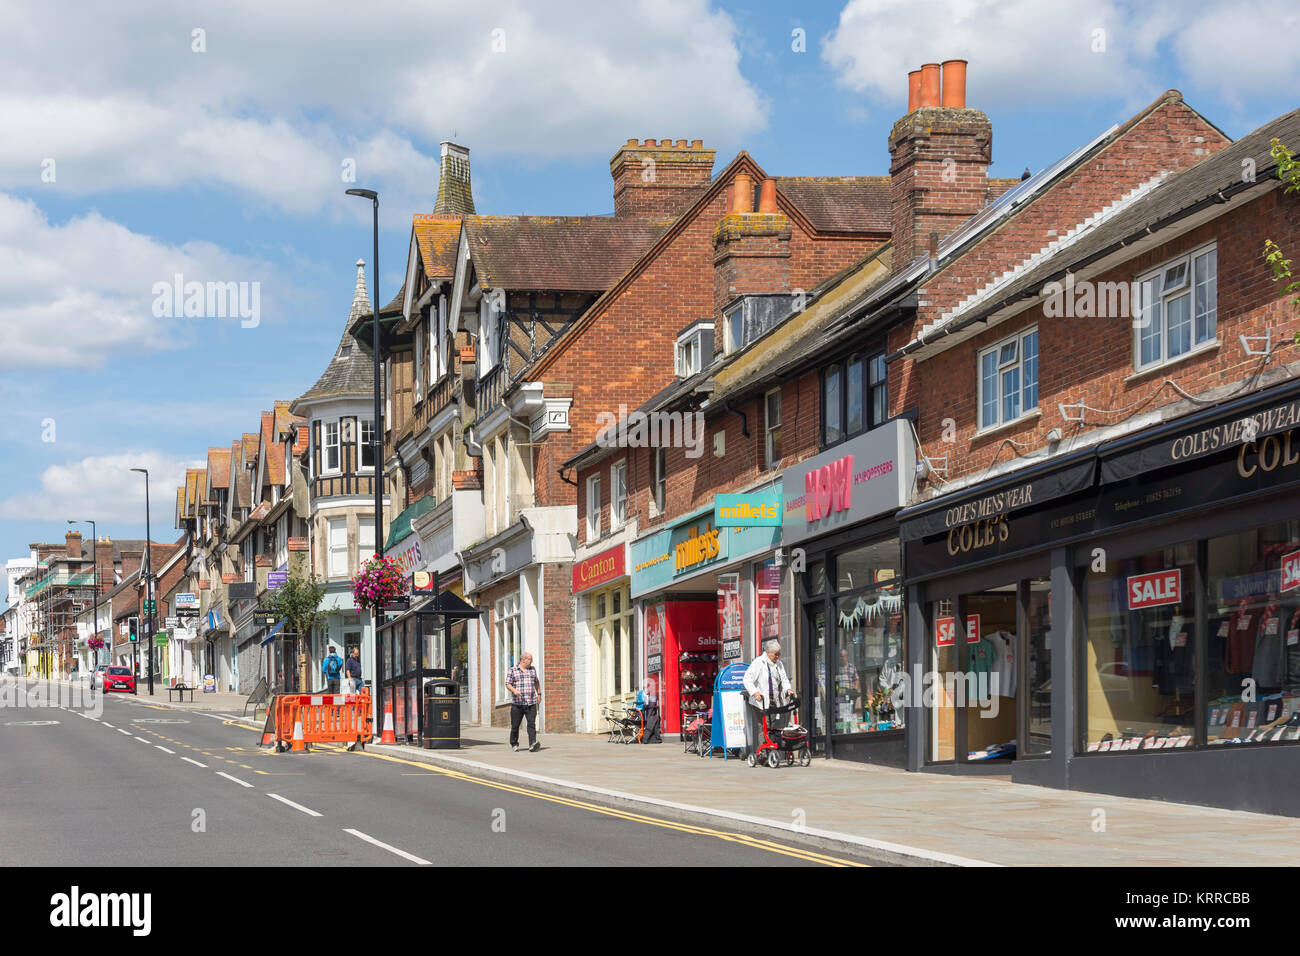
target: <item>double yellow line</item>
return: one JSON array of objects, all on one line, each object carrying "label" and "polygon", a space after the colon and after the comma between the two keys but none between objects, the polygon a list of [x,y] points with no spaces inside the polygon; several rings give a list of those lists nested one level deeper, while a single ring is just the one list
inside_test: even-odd
[{"label": "double yellow line", "polygon": [[[552,794],[529,788],[499,782],[443,767],[367,750],[360,753],[374,758],[414,767],[426,773],[437,774],[457,780],[628,821],[700,836],[706,836],[758,850],[770,852],[821,865],[837,867],[863,867],[869,864],[837,857],[807,849],[793,847],[749,835],[671,821]],[[316,743],[316,749],[343,751],[344,747],[331,747]],[[245,724],[223,721],[227,725],[253,730]]]},{"label": "double yellow line", "polygon": [[666,820],[547,793],[532,789],[498,782],[457,771],[391,756],[367,751],[368,756],[417,767],[424,771],[479,785],[615,818],[695,835],[705,836],[822,865],[841,867],[860,867],[868,865],[855,861],[836,857],[810,850],[788,846],[752,836]]}]

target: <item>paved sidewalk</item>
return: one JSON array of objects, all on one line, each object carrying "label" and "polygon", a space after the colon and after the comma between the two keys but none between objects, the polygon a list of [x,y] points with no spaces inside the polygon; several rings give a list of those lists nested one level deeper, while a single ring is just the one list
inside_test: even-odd
[{"label": "paved sidewalk", "polygon": [[[673,742],[648,746],[608,744],[603,736],[545,735],[539,753],[510,751],[506,728],[467,727],[460,751],[428,751],[409,746],[370,748],[470,773],[572,794],[577,791],[594,803],[641,806],[646,812],[716,816],[715,825],[742,824],[746,829],[769,828],[799,833],[795,825],[802,816],[802,837],[826,847],[858,845],[900,862],[1014,865],[1201,866],[1291,866],[1300,840],[1300,819],[1028,786],[994,778],[910,772],[818,758],[810,767],[750,768],[741,760],[702,759]],[[1094,832],[1098,809],[1104,812],[1105,832]]]}]

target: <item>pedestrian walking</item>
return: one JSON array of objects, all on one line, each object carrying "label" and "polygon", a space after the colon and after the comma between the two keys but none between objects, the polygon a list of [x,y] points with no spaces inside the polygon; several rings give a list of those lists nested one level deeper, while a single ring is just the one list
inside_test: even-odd
[{"label": "pedestrian walking", "polygon": [[323,676],[326,681],[326,693],[338,693],[340,689],[340,677],[343,670],[343,659],[337,654],[335,646],[329,646],[329,654],[323,662],[322,671]]},{"label": "pedestrian walking", "polygon": [[360,647],[353,647],[345,664],[347,676],[350,682],[350,692],[359,693],[364,685],[362,678],[362,667],[360,659]]},{"label": "pedestrian walking", "polygon": [[528,652],[523,652],[517,665],[510,667],[506,677],[506,689],[512,694],[510,743],[513,751],[518,751],[520,723],[526,718],[530,752],[541,749],[536,734],[536,717],[541,694],[540,679],[533,665],[533,656]]}]

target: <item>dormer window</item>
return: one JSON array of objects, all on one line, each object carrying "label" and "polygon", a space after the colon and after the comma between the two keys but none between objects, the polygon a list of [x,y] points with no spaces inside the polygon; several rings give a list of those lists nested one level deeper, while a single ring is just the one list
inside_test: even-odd
[{"label": "dormer window", "polygon": [[714,327],[711,322],[698,322],[679,333],[676,346],[676,375],[685,379],[702,371],[706,347],[711,351]]}]

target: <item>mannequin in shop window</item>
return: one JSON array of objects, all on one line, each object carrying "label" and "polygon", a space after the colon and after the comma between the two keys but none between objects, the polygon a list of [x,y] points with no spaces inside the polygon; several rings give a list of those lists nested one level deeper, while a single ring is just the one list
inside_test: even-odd
[{"label": "mannequin in shop window", "polygon": [[1187,718],[1194,692],[1193,674],[1194,668],[1194,642],[1195,616],[1189,601],[1176,606],[1167,627],[1161,627],[1156,636],[1153,652],[1155,686],[1159,694],[1173,699],[1157,716],[1181,722]]}]

